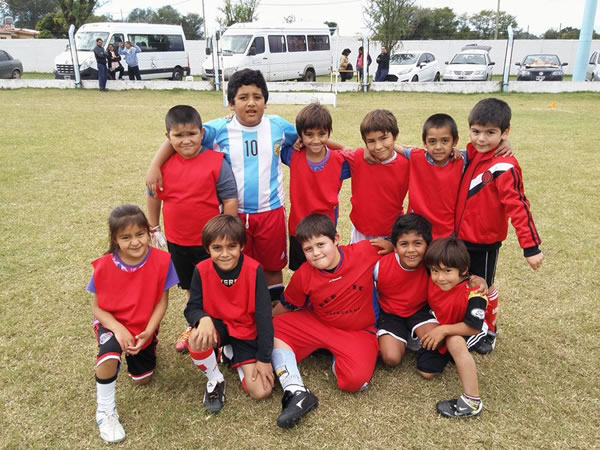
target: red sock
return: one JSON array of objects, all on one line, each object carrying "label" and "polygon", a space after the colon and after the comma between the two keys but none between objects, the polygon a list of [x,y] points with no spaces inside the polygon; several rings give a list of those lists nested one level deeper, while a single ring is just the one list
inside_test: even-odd
[{"label": "red sock", "polygon": [[488,329],[493,332],[496,332],[496,323],[498,307],[498,302],[499,294],[497,288],[494,285],[488,292],[488,304],[486,310],[485,317],[485,321],[488,326]]}]

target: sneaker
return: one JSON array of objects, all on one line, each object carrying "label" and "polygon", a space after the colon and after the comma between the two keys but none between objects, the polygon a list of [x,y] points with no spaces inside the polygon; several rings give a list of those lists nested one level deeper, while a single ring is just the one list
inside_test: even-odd
[{"label": "sneaker", "polygon": [[290,391],[285,390],[282,399],[282,411],[277,420],[277,425],[282,428],[291,428],[304,416],[313,409],[318,406],[318,398],[308,390],[304,391],[297,391],[292,394]]},{"label": "sneaker", "polygon": [[480,401],[477,409],[472,408],[461,396],[457,399],[454,399],[443,401],[438,402],[436,406],[437,412],[446,417],[454,418],[461,417],[472,417],[476,416],[480,414],[482,410],[483,402]]},{"label": "sneaker", "polygon": [[220,382],[208,381],[207,383],[203,401],[203,403],[210,412],[214,414],[220,412],[224,405],[225,401],[225,382],[224,380]]},{"label": "sneaker", "polygon": [[116,409],[109,412],[101,411],[96,411],[96,418],[101,438],[108,443],[114,443],[123,441],[125,438],[125,432],[119,421],[119,417]]},{"label": "sneaker", "polygon": [[177,352],[184,352],[188,351],[188,341],[192,328],[188,327],[178,338],[175,345],[175,348]]},{"label": "sneaker", "polygon": [[488,334],[485,336],[474,345],[473,350],[478,353],[483,355],[488,354],[495,348],[496,342],[496,333],[488,330]]}]

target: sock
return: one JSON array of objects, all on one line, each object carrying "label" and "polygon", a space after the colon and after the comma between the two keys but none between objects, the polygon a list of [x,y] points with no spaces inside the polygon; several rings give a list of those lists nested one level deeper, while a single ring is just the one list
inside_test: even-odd
[{"label": "sock", "polygon": [[103,411],[105,412],[109,412],[113,411],[116,407],[115,400],[116,383],[117,375],[115,374],[114,376],[108,379],[100,379],[96,376],[97,402],[97,412]]},{"label": "sock", "polygon": [[479,397],[467,395],[468,394],[463,393],[462,397],[465,402],[466,403],[474,410],[478,409],[481,403],[481,398]]},{"label": "sock", "polygon": [[271,301],[274,302],[279,301],[284,291],[284,287],[283,284],[277,284],[268,287],[271,298]]},{"label": "sock", "polygon": [[485,321],[488,326],[488,329],[493,332],[496,332],[496,322],[498,307],[498,302],[499,294],[497,288],[493,286],[488,295],[488,303],[485,314]]},{"label": "sock", "polygon": [[196,351],[188,350],[194,364],[206,375],[209,381],[216,382],[220,382],[224,381],[224,378],[218,367],[216,356],[214,350],[211,348],[205,351]]},{"label": "sock", "polygon": [[245,376],[243,371],[242,366],[237,366],[237,372],[240,379],[242,385],[246,393],[247,392],[248,392],[245,380]]},{"label": "sock", "polygon": [[272,353],[272,365],[283,389],[292,393],[299,391],[306,391],[306,388],[302,380],[293,351],[286,349],[275,348]]}]

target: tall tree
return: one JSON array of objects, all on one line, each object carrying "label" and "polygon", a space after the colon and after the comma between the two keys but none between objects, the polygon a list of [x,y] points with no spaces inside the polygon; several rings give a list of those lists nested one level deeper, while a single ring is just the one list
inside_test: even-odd
[{"label": "tall tree", "polygon": [[34,29],[38,21],[42,19],[46,14],[56,12],[57,10],[57,4],[56,0],[3,0],[0,4],[0,11],[6,16],[12,16],[15,22],[15,27]]},{"label": "tall tree", "polygon": [[153,14],[151,20],[152,23],[171,24],[180,24],[182,19],[180,13],[176,9],[169,5],[157,9]]},{"label": "tall tree", "polygon": [[338,26],[338,22],[326,21],[323,23],[326,25],[330,28],[330,33],[332,36],[335,32]]},{"label": "tall tree", "polygon": [[98,0],[57,0],[66,22],[68,25],[73,24],[77,28],[84,24],[91,15],[98,4]]},{"label": "tall tree", "polygon": [[127,17],[126,21],[134,23],[151,23],[155,11],[151,8],[143,9],[145,8],[134,8]]},{"label": "tall tree", "polygon": [[221,26],[228,27],[236,23],[257,21],[257,16],[256,11],[261,0],[225,0],[224,5],[218,9],[224,14],[224,17],[216,19]]},{"label": "tall tree", "polygon": [[67,25],[61,12],[47,13],[36,25],[35,29],[40,32],[38,38],[42,39],[65,38],[67,37]]},{"label": "tall tree", "polygon": [[189,13],[182,17],[181,25],[184,31],[186,39],[195,40],[203,39],[204,36],[203,27],[204,22],[202,17],[200,15],[193,13]]},{"label": "tall tree", "polygon": [[[496,11],[490,10],[483,10],[476,14],[472,15],[469,20],[479,39],[493,39],[496,23]],[[507,38],[507,29],[510,24],[514,30],[517,28],[517,24],[516,17],[509,14],[501,10],[498,15],[498,38]]]},{"label": "tall tree", "polygon": [[408,26],[415,11],[414,4],[415,0],[368,0],[367,7],[363,8],[366,19],[366,24],[373,34],[373,38],[379,41],[391,52],[400,40],[404,39],[408,31]]},{"label": "tall tree", "polygon": [[459,22],[457,16],[451,8],[447,7],[434,9],[417,7],[409,24],[406,39],[452,39],[456,33]]}]

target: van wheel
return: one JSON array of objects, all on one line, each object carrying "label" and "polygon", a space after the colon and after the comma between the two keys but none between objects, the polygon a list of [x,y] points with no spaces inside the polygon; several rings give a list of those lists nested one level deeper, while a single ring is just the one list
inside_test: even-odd
[{"label": "van wheel", "polygon": [[417,75],[414,75],[412,79],[411,78],[411,82],[418,82],[419,80]]},{"label": "van wheel", "polygon": [[316,76],[314,70],[312,69],[307,69],[302,79],[304,81],[309,82],[313,82],[316,80]]},{"label": "van wheel", "polygon": [[11,74],[11,78],[14,79],[20,79],[21,77],[21,73],[18,69],[14,69]]},{"label": "van wheel", "polygon": [[181,81],[183,78],[183,71],[180,69],[175,69],[172,76],[172,80],[177,81]]},{"label": "van wheel", "polygon": [[439,82],[441,78],[440,74],[441,73],[437,72],[434,78],[435,83],[436,82]]}]

